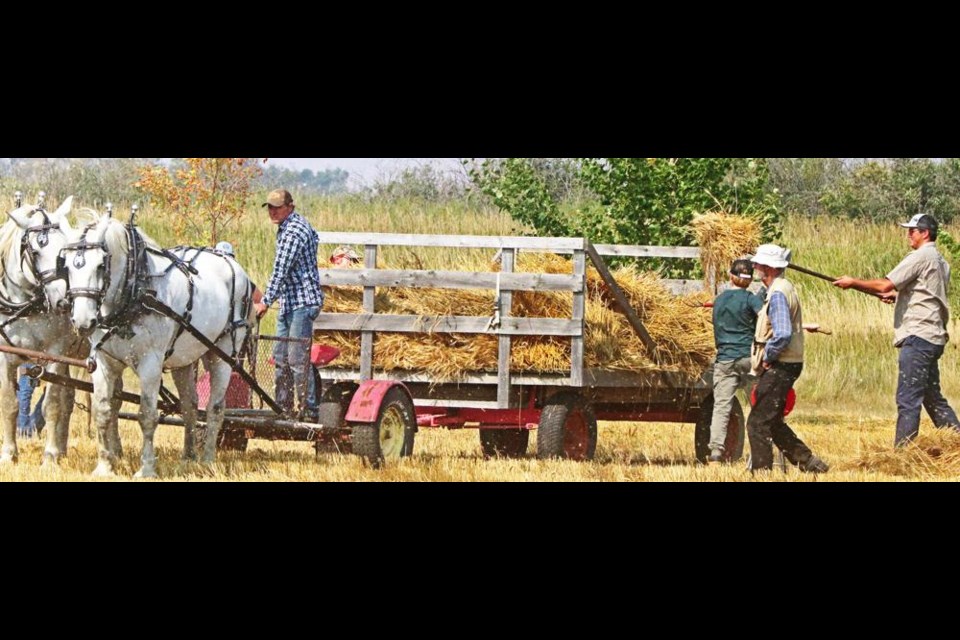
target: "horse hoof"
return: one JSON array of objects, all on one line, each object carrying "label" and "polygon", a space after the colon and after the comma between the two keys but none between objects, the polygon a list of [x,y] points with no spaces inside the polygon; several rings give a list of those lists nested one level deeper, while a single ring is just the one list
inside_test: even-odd
[{"label": "horse hoof", "polygon": [[152,469],[147,469],[141,468],[134,476],[134,478],[139,479],[155,479],[159,477],[156,471]]},{"label": "horse hoof", "polygon": [[42,471],[55,471],[59,469],[58,456],[49,455],[45,453],[40,467]]},{"label": "horse hoof", "polygon": [[100,462],[92,473],[92,477],[115,477],[116,474],[110,465],[106,463]]},{"label": "horse hoof", "polygon": [[18,456],[8,454],[0,455],[0,465],[7,466],[16,464],[18,460]]}]

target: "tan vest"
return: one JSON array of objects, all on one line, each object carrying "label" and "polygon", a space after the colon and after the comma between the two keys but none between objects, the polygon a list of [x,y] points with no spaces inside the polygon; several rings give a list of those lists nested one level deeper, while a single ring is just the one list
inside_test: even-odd
[{"label": "tan vest", "polygon": [[767,292],[767,300],[760,311],[755,334],[752,358],[753,372],[758,373],[762,362],[764,346],[773,336],[772,326],[768,314],[769,302],[774,292],[781,292],[786,298],[789,308],[792,331],[791,339],[787,347],[779,356],[778,361],[788,363],[803,363],[804,337],[802,327],[802,314],[799,299],[793,285],[781,276],[774,279]]}]

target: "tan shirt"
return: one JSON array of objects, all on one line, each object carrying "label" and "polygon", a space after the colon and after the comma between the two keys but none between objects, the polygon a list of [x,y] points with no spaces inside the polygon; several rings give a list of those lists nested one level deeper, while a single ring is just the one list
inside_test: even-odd
[{"label": "tan shirt", "polygon": [[928,242],[906,256],[886,277],[892,282],[898,293],[894,313],[894,345],[899,347],[908,336],[913,335],[937,345],[945,345],[949,339],[946,327],[949,317],[949,304],[947,300],[947,290],[950,274],[950,266],[938,252],[935,242]]},{"label": "tan shirt", "polygon": [[773,336],[773,329],[769,317],[769,302],[774,292],[783,292],[789,307],[792,333],[790,341],[785,350],[781,352],[778,361],[786,363],[802,363],[804,355],[804,337],[802,327],[802,311],[799,298],[793,285],[783,277],[775,278],[768,289],[766,301],[758,316],[758,320],[755,335],[755,355],[758,348],[761,352],[763,347]]}]

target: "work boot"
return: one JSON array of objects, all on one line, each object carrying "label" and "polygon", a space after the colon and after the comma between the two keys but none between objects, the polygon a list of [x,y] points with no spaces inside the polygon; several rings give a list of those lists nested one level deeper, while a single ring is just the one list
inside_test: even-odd
[{"label": "work boot", "polygon": [[810,473],[825,473],[829,471],[829,465],[815,455],[811,455],[808,460],[798,465],[800,470],[800,471]]}]

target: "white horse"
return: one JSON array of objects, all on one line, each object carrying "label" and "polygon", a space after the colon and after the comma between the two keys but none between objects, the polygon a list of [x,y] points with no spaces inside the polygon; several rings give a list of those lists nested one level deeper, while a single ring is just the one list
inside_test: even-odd
[{"label": "white horse", "polygon": [[141,467],[135,477],[157,477],[154,435],[158,420],[157,405],[163,369],[170,369],[179,394],[185,425],[183,459],[194,459],[194,430],[197,404],[195,363],[201,358],[210,374],[210,398],[207,408],[207,427],[202,460],[209,463],[215,461],[217,436],[223,420],[225,395],[232,367],[214,354],[168,313],[181,317],[228,355],[237,358],[256,317],[251,300],[253,285],[244,270],[231,258],[200,249],[179,249],[178,255],[162,250],[140,230],[124,225],[106,215],[74,234],[64,253],[69,279],[67,298],[72,304],[72,323],[77,330],[89,336],[97,368],[92,377],[94,386],[93,409],[101,444],[95,475],[114,475],[114,454],[103,446],[106,430],[116,413],[110,402],[124,368],[133,368],[141,382],[141,402],[138,416],[143,436]]},{"label": "white horse", "polygon": [[[66,218],[72,207],[72,195],[51,215],[35,205],[23,206],[8,214],[10,219],[0,227],[0,344],[78,358],[85,358],[90,346],[72,330],[69,314],[56,308],[66,291],[66,273],[58,261],[58,255],[67,241],[67,233],[72,231]],[[17,400],[18,366],[27,360],[17,355],[0,351],[0,420],[3,424],[3,444],[0,450],[0,463],[12,463],[18,461],[17,434]],[[43,457],[44,465],[55,464],[66,452],[70,416],[73,408],[74,392],[70,387],[50,385],[43,407],[44,418],[49,425]],[[60,364],[49,364],[48,371],[65,375],[68,366]]]}]

